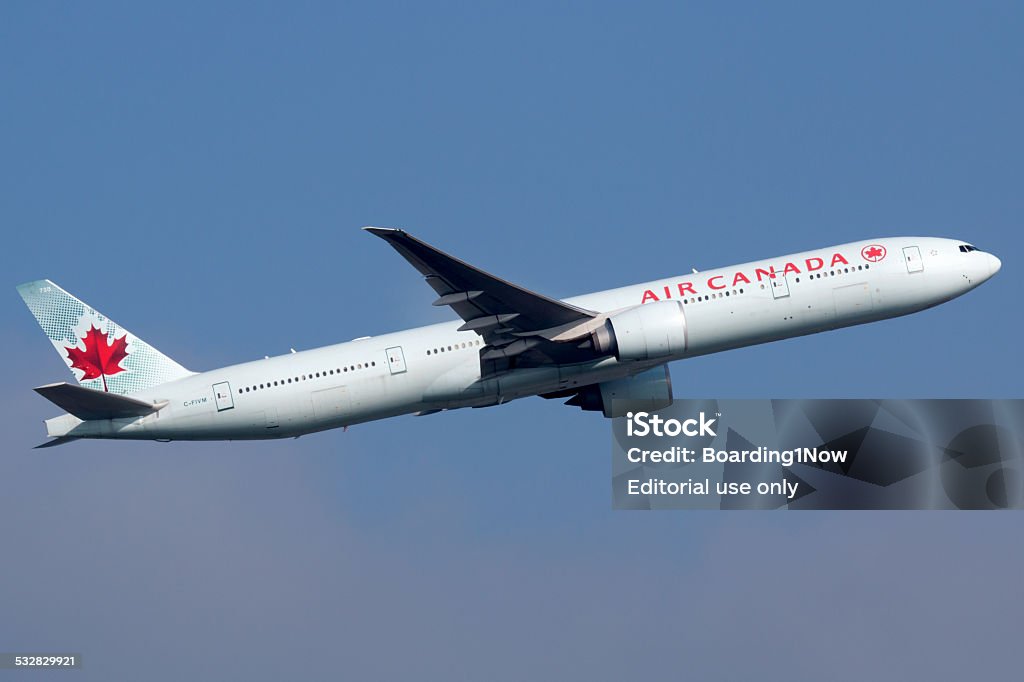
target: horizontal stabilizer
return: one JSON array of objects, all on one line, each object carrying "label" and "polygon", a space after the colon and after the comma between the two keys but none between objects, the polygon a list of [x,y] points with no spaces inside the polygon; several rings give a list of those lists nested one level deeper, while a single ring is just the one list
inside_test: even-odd
[{"label": "horizontal stabilizer", "polygon": [[33,449],[38,449],[54,447],[78,440],[80,438],[69,436],[63,436],[54,438],[34,447]]},{"label": "horizontal stabilizer", "polygon": [[121,395],[96,390],[61,382],[34,388],[36,392],[74,416],[86,421],[136,417],[146,415],[157,411],[166,405],[167,401],[154,404]]}]

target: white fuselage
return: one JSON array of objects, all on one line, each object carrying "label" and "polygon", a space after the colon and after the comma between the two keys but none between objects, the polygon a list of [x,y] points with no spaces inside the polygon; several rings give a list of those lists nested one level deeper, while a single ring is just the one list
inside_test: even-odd
[{"label": "white fuselage", "polygon": [[458,332],[461,321],[433,325],[226,367],[193,375],[132,395],[146,401],[169,401],[166,407],[146,417],[83,422],[67,414],[46,422],[51,436],[185,440],[256,439],[294,436],[409,413],[497,404],[520,397],[565,390],[625,377],[665,362],[913,313],[958,297],[990,278],[999,268],[999,260],[985,251],[962,251],[963,242],[948,239],[903,237],[862,241],[569,298],[566,302],[601,313],[664,300],[682,301],[687,335],[685,350],[654,362],[620,362],[611,356],[588,363],[513,370],[493,378],[481,379],[479,353],[483,343],[474,331]]}]

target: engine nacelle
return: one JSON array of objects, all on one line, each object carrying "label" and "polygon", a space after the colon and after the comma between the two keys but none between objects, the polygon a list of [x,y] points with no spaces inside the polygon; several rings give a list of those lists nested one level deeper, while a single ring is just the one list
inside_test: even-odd
[{"label": "engine nacelle", "polygon": [[[584,387],[569,399],[566,404],[577,406],[586,411],[601,411],[608,418],[625,416],[629,411],[656,411],[672,404],[673,398],[669,369],[667,365],[653,368],[632,376]],[[556,394],[544,397],[555,397]]]},{"label": "engine nacelle", "polygon": [[687,346],[686,322],[682,304],[677,301],[663,301],[637,306],[611,316],[604,325],[593,333],[593,342],[595,349],[604,354],[614,355],[619,360],[635,360],[640,361],[663,358],[684,353]]}]

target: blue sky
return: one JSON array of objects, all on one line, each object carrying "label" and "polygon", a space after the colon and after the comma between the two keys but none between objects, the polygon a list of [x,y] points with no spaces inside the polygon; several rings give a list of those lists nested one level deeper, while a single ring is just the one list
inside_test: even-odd
[{"label": "blue sky", "polygon": [[[86,655],[89,679],[121,678],[148,666],[147,678],[325,676],[333,670],[359,677],[620,679],[644,674],[753,675],[778,670],[809,680],[839,656],[849,676],[958,678],[1006,669],[1013,657],[1023,555],[1016,514],[635,514],[610,511],[609,426],[598,417],[534,398],[495,409],[392,420],[283,442],[210,444],[83,443],[32,453],[53,410],[31,387],[69,377],[13,289],[20,282],[48,276],[191,369],[198,370],[447,319],[416,272],[361,225],[399,226],[485,269],[550,295],[564,296],[872,236],[919,234],[964,238],[1003,259],[1002,273],[962,299],[908,318],[677,363],[672,368],[676,394],[694,397],[1019,397],[1021,217],[1024,9],[1016,3],[907,3],[837,6],[812,3],[445,3],[204,3],[179,6],[6,4],[0,9],[0,209],[4,222],[4,336],[11,353],[0,398],[8,437],[0,463],[0,535],[10,543],[0,566],[0,649],[68,649]],[[790,637],[803,630],[835,634],[812,645]],[[960,646],[937,645],[963,630]]]}]

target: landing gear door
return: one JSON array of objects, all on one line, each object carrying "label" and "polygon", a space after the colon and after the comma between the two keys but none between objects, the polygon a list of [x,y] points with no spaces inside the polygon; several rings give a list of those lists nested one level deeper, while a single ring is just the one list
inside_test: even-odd
[{"label": "landing gear door", "polygon": [[904,258],[908,272],[911,273],[919,272],[923,271],[923,261],[919,247],[915,246],[910,246],[903,248]]},{"label": "landing gear door", "polygon": [[213,385],[215,400],[218,412],[234,408],[233,399],[230,386],[228,382],[221,382]]},{"label": "landing gear door", "polygon": [[776,278],[767,280],[769,281],[774,299],[784,298],[790,296],[790,292],[786,276],[781,274],[776,276]]},{"label": "landing gear door", "polygon": [[394,346],[396,347],[387,348],[386,352],[389,368],[392,375],[403,373],[407,371],[403,350],[400,346]]}]

